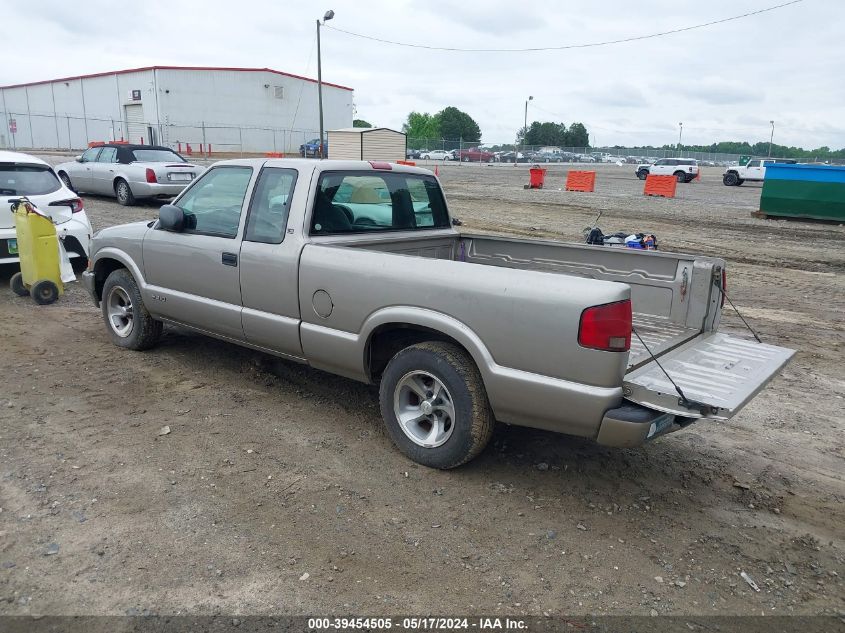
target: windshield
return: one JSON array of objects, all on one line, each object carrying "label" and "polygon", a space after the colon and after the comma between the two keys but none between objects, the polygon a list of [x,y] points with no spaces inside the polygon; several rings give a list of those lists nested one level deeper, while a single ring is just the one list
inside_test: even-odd
[{"label": "windshield", "polygon": [[51,193],[60,189],[60,183],[51,169],[45,165],[25,165],[6,163],[0,163],[0,195],[41,195]]},{"label": "windshield", "polygon": [[170,150],[158,149],[137,149],[132,151],[136,162],[178,162],[182,163],[186,161],[181,156]]},{"label": "windshield", "polygon": [[442,193],[434,176],[399,173],[367,172],[324,172],[320,179],[311,226],[312,235],[385,231],[386,230],[412,230],[445,228],[449,227],[449,219]]}]

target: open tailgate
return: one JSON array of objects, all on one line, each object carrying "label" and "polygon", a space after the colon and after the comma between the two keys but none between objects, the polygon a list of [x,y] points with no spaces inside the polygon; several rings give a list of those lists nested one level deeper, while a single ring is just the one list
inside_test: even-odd
[{"label": "open tailgate", "polygon": [[649,408],[686,417],[700,418],[704,417],[725,420],[731,418],[744,406],[772,379],[794,354],[794,350],[750,341],[719,333],[715,333],[697,338],[659,357],[660,364],[681,389],[688,400],[707,405],[705,413],[696,408],[691,409],[685,406],[672,384],[654,360],[626,374],[623,385],[625,398]]}]

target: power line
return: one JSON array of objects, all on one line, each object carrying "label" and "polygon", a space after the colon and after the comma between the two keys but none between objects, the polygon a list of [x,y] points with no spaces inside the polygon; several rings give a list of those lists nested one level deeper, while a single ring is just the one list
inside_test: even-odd
[{"label": "power line", "polygon": [[709,22],[646,35],[628,37],[620,39],[589,43],[542,47],[493,49],[477,48],[442,47],[395,41],[357,33],[342,29],[326,24],[325,27],[351,36],[392,45],[413,48],[439,51],[460,52],[508,53],[550,51],[597,47],[649,39],[703,28],[758,15],[803,2],[803,0],[791,0],[791,1],[747,13]]}]

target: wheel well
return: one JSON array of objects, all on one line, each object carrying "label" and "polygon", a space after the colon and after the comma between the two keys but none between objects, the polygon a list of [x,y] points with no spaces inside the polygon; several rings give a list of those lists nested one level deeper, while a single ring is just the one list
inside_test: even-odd
[{"label": "wheel well", "polygon": [[427,341],[440,341],[452,343],[468,352],[464,346],[451,337],[439,331],[421,326],[399,323],[389,323],[377,327],[370,336],[365,352],[366,372],[371,381],[377,382],[389,362],[395,354],[408,346]]},{"label": "wheel well", "polygon": [[116,176],[113,180],[113,190],[115,190],[118,182],[121,181],[127,181],[121,176]]},{"label": "wheel well", "polygon": [[97,261],[94,268],[96,294],[98,298],[102,299],[102,292],[105,281],[112,272],[121,268],[127,268],[118,260],[107,258]]}]

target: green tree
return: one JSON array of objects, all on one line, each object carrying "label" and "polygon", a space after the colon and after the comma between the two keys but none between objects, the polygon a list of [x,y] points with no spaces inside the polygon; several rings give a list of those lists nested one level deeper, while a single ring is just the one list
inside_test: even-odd
[{"label": "green tree", "polygon": [[433,145],[439,142],[442,137],[440,127],[440,120],[438,114],[433,115],[426,113],[421,113],[414,111],[408,114],[406,122],[402,125],[402,130],[407,136],[408,147],[414,149],[432,149],[429,144]]},{"label": "green tree", "polygon": [[436,115],[439,119],[439,127],[442,138],[446,140],[448,145],[447,149],[458,147],[459,143],[467,144],[478,143],[481,141],[481,132],[480,128],[474,119],[466,113],[453,106],[450,106],[445,108]]},{"label": "green tree", "polygon": [[563,144],[568,147],[589,147],[589,135],[585,126],[579,122],[575,122],[570,125],[568,130],[567,130]]},{"label": "green tree", "polygon": [[370,128],[374,127],[373,125],[365,120],[361,119],[354,119],[353,122],[353,127],[358,128]]},{"label": "green tree", "polygon": [[523,144],[531,146],[555,146],[562,145],[564,141],[566,133],[566,127],[564,123],[542,122],[533,121],[523,136]]}]

